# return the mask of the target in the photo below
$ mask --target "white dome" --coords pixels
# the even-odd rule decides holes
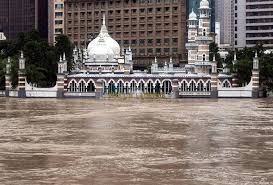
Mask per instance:
[[[192,11],[189,16],[189,20],[197,20],[197,16],[193,10],[192,8]]]
[[[92,51],[92,48],[97,47],[98,42],[101,36],[102,37],[103,37],[105,42],[107,46],[111,48],[113,51],[115,56],[118,57],[120,56],[120,46],[117,41],[116,41],[112,38],[111,37],[108,33],[108,31],[105,24],[105,15],[103,18],[103,24],[101,28],[99,36],[92,41],[88,44],[88,53],[91,49]]]
[[[116,57],[117,55],[119,58],[120,54],[120,47],[117,41],[116,41],[108,35],[108,37],[104,37],[107,47],[108,46],[112,49]]]
[[[205,9],[209,8],[209,4],[208,0],[202,0],[200,3],[200,9],[204,9],[205,7]]]
[[[112,48],[109,47],[106,43],[105,39],[103,37],[99,36],[98,42],[97,42],[95,47],[90,48],[90,50],[88,50],[89,56],[91,61],[100,62],[113,62],[115,57],[115,53],[113,52]]]

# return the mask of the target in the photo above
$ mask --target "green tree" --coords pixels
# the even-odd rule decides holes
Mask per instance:
[[[5,87],[5,64],[4,60],[0,58],[0,90],[3,90]]]
[[[214,56],[215,56],[216,62],[217,60],[217,65],[218,67],[222,67],[222,59],[219,53],[219,49],[218,45],[214,42],[212,43],[210,43],[209,48],[209,52],[210,52],[209,56],[209,60],[212,61]]]
[[[69,39],[66,35],[60,35],[56,37],[56,46],[55,44],[56,51],[58,56],[63,56],[63,53],[67,54],[66,55],[66,59],[68,62],[68,70],[70,71],[72,67],[73,51],[73,45]]]

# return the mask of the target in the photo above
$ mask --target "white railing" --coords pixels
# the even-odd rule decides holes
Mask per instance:
[[[5,91],[0,91],[0,96],[5,96]]]
[[[181,92],[180,90],[179,95],[182,96],[210,96],[211,94],[211,92],[207,92],[195,91],[185,91]]]
[[[12,97],[18,97],[18,91],[16,90],[10,90],[9,92],[9,96]]]
[[[26,97],[31,98],[56,98],[57,96],[57,92],[55,91],[51,91],[45,90],[47,91],[39,90],[27,90],[26,93]]]
[[[64,93],[64,96],[67,97],[95,97],[96,96],[95,92],[91,93],[85,93],[81,92],[83,93],[77,92],[68,92]]]

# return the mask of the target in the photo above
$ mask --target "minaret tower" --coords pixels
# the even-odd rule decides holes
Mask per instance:
[[[5,96],[9,97],[7,96],[9,96],[9,92],[12,86],[11,83],[11,74],[10,76],[11,68],[11,61],[9,56],[6,64],[6,68],[5,83]]]
[[[238,61],[237,60],[237,55],[235,50],[234,57],[234,58],[232,62],[233,63],[233,67],[232,80],[232,86],[235,87],[239,87],[238,81],[238,77],[237,72],[236,65]]]
[[[256,51],[255,55],[255,59],[254,57],[253,62],[252,78],[252,97],[254,98],[258,98],[259,96],[259,61],[258,54]]]
[[[65,86],[64,82],[65,80],[66,64],[66,60],[64,57],[64,61],[60,55],[60,59],[58,63],[58,67],[57,80],[57,98],[63,98],[64,96],[64,90]],[[65,56],[66,55],[62,56],[65,57]]]
[[[196,40],[198,33],[198,21],[197,16],[193,10],[192,8],[192,11],[189,16],[188,25],[188,44],[187,42],[186,47],[188,51],[188,63],[190,64],[194,64],[197,59],[198,44],[197,46],[196,41]]]
[[[199,15],[198,36],[196,40],[197,40],[198,46],[198,62],[204,65],[207,65],[209,61],[209,45],[213,40],[213,39],[210,35],[210,11],[209,4],[208,0],[203,0],[200,2]]]
[[[23,51],[21,51],[21,54],[19,59],[19,63],[18,80],[18,97],[21,98],[25,98],[26,96],[26,92],[25,88],[26,84],[26,74],[25,63],[25,59],[23,53]]]

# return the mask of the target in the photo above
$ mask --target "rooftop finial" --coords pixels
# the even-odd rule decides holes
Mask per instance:
[[[21,49],[21,58],[24,58],[23,51]]]
[[[60,54],[60,60],[58,61],[62,62],[62,58]]]
[[[235,50],[234,55],[234,61],[237,61],[237,54]]]
[[[103,25],[106,25],[106,20],[105,13],[103,13]]]
[[[255,58],[258,58],[258,54],[257,49],[255,53]]]
[[[214,63],[216,61],[216,57],[214,53],[213,58]]]
[[[63,56],[63,60],[65,61],[66,60],[66,56],[64,51]]]

